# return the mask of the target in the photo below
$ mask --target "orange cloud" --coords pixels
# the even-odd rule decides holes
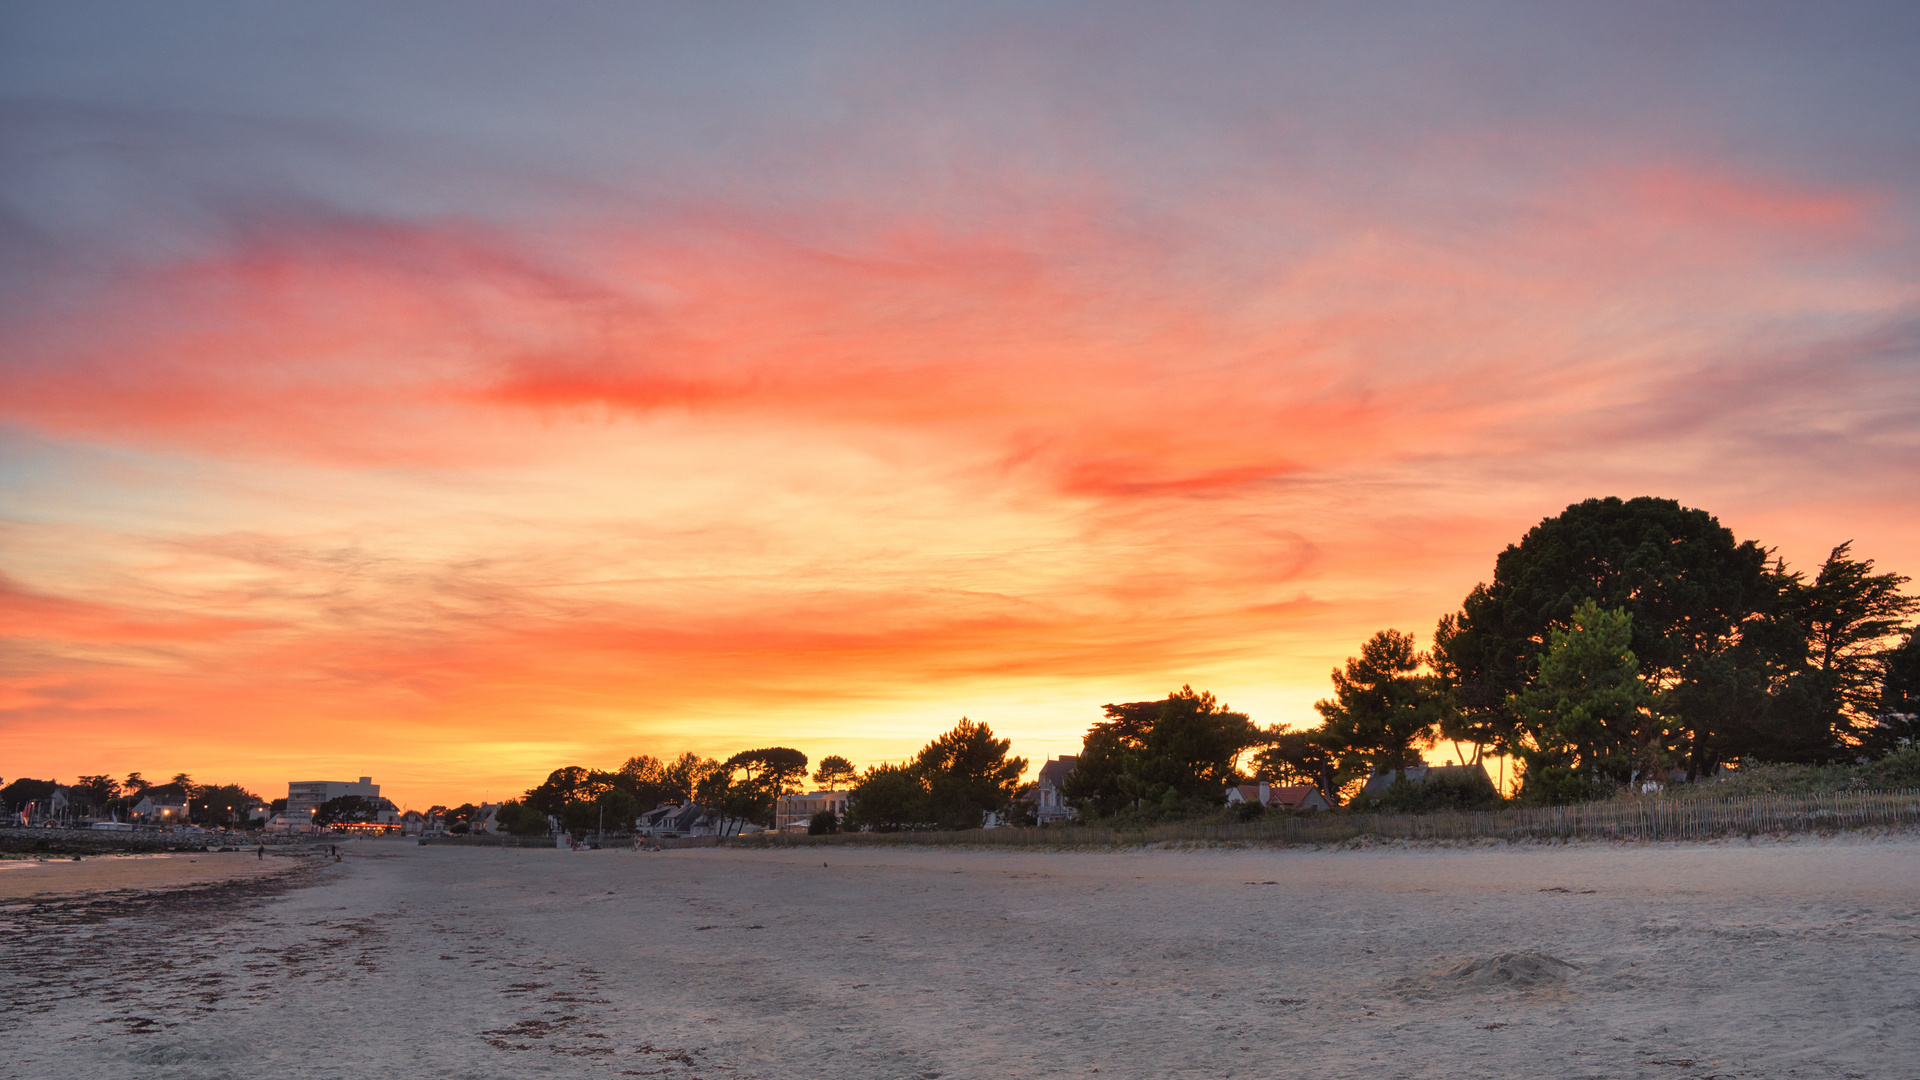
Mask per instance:
[[[215,642],[243,632],[270,627],[273,623],[251,618],[232,618],[159,610],[142,610],[117,604],[84,601],[29,591],[0,573],[0,639],[26,639],[57,642],[138,644],[183,644]]]

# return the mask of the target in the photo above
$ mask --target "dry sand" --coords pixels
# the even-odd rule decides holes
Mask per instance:
[[[687,1076],[788,1078],[1213,1077],[1920,1077],[1920,841],[1910,837],[1752,844],[1086,853],[896,850],[605,852],[419,847],[391,841],[353,842],[343,864],[311,864],[291,878],[238,880],[163,893],[12,903],[0,915],[0,1076],[269,1077]]]

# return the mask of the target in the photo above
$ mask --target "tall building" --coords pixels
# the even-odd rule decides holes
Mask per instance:
[[[333,781],[306,781],[290,782],[284,818],[296,828],[311,821],[315,810],[332,799],[348,796],[359,796],[371,802],[379,798],[379,786],[373,783],[371,777],[362,776],[355,782]]]

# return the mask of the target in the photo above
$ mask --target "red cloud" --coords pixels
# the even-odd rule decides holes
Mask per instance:
[[[1677,222],[1716,231],[1762,229],[1853,239],[1859,236],[1876,201],[1856,192],[1809,189],[1778,181],[1735,176],[1719,171],[1667,165],[1626,172],[1616,181],[1638,210],[1670,223]]]

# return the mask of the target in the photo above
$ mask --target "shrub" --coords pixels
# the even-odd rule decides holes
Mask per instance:
[[[1429,813],[1443,811],[1470,811],[1498,809],[1504,802],[1492,782],[1484,773],[1470,770],[1465,774],[1429,772],[1424,783],[1415,783],[1403,775],[1397,776],[1384,793],[1376,796],[1359,795],[1349,805],[1349,809],[1362,812],[1406,813]],[[1572,797],[1560,801],[1574,801],[1590,789],[1586,783],[1563,768],[1558,771],[1566,775],[1546,778],[1558,782],[1552,789],[1555,794]]]

